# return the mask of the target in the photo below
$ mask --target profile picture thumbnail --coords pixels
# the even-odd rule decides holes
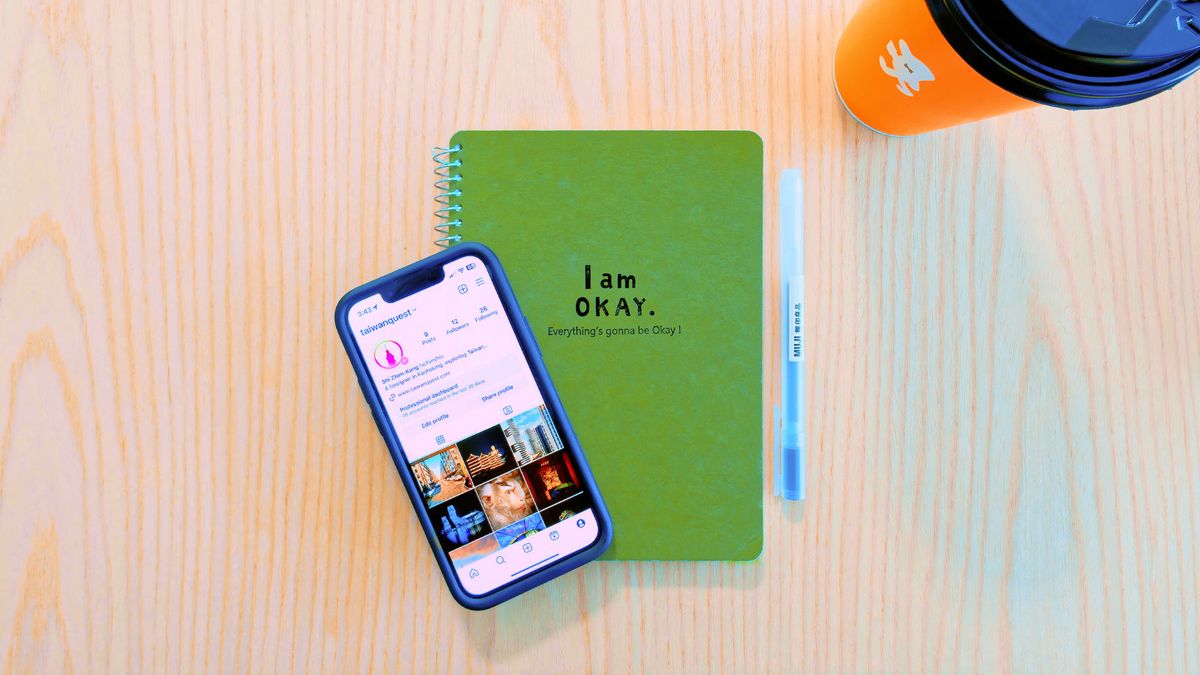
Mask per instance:
[[[429,514],[433,527],[443,548],[448,551],[458,548],[492,532],[492,529],[485,515],[479,500],[474,491],[469,491],[464,494],[440,504],[430,509]]]
[[[428,508],[470,491],[473,486],[465,465],[454,445],[412,464],[412,469],[417,483]]]
[[[480,485],[517,468],[517,463],[508,445],[499,424],[462,440],[457,443],[459,452],[474,483]]]
[[[531,494],[519,470],[514,470],[478,487],[478,494],[486,514],[493,528],[497,529],[516,522],[534,513],[537,509]]]
[[[405,365],[410,361],[404,354],[403,350],[400,344],[393,340],[385,340],[376,345],[374,351],[374,360],[379,367],[386,369],[391,369],[401,365]]]
[[[545,457],[534,461],[524,466],[522,470],[539,508],[544,508],[552,504],[565,500],[582,492],[577,471],[565,451],[560,451]]]

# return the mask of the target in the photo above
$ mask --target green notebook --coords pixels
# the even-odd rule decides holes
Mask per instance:
[[[762,363],[762,141],[755,133],[734,131],[461,131],[452,137],[447,181],[438,181],[452,210],[441,212],[452,224],[442,227],[445,243],[476,240],[494,249],[504,266],[614,519],[614,538],[607,560],[753,560],[762,550]]]

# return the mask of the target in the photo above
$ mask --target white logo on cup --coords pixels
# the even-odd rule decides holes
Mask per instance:
[[[892,58],[892,66],[888,65],[884,57],[880,56],[880,65],[885,73],[898,80],[897,87],[902,94],[910,97],[914,96],[913,91],[920,91],[920,83],[924,81],[934,81],[935,77],[930,68],[916,57],[912,53],[904,40],[899,40],[899,52],[894,42],[890,41],[887,45],[887,50]]]

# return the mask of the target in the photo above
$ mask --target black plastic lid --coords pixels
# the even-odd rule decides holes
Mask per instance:
[[[942,33],[966,61],[987,78],[1016,95],[1045,104],[1069,108],[1101,108],[1122,105],[1152,96],[1175,85],[1200,68],[1200,0],[925,0]]]

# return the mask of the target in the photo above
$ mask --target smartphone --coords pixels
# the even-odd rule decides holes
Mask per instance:
[[[612,540],[611,522],[603,500],[541,358],[539,349],[495,255],[483,245],[465,242],[350,291],[337,303],[335,323],[375,422],[394,461],[451,593],[464,608],[486,609],[544,583],[600,556]]]

